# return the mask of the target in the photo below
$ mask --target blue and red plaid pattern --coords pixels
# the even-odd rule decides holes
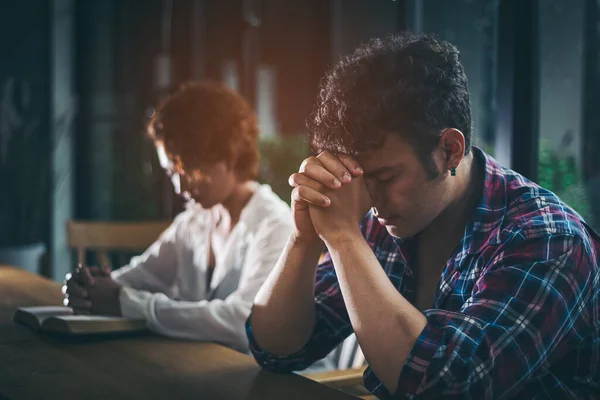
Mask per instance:
[[[410,353],[400,374],[396,393],[389,393],[369,367],[364,373],[365,386],[381,399],[600,399],[600,310],[598,260],[600,237],[584,223],[580,216],[549,191],[538,186],[512,170],[500,167],[495,160],[475,147],[474,154],[485,167],[484,189],[474,216],[467,226],[461,243],[443,270],[432,309],[423,311],[428,322]],[[326,355],[351,333],[352,329],[330,256],[326,256],[317,269],[315,298],[316,325],[308,343],[294,355],[279,357],[260,349],[253,337],[250,322],[246,326],[251,350],[258,363],[268,369],[281,372],[301,370]],[[412,239],[398,239],[391,237],[372,215],[368,214],[361,224],[363,234],[392,283],[410,302],[414,301],[416,284],[410,261]]]

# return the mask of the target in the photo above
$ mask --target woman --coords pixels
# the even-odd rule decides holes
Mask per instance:
[[[169,98],[159,107],[148,126],[149,133],[155,144],[161,165],[172,180],[175,192],[187,200],[186,210],[177,216],[172,224],[148,250],[125,266],[107,275],[84,267],[67,279],[65,302],[78,313],[104,314],[146,319],[151,330],[172,337],[219,342],[238,350],[247,351],[248,345],[244,328],[255,294],[275,264],[292,229],[290,207],[273,193],[268,185],[261,185],[256,181],[259,157],[257,144],[258,130],[256,115],[242,97],[222,84],[204,82],[187,85]]]

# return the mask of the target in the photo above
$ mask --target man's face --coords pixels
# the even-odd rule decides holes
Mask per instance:
[[[385,225],[389,233],[396,237],[411,237],[421,232],[434,221],[449,204],[449,191],[451,183],[447,178],[448,174],[439,174],[437,178],[432,178],[425,169],[413,146],[396,134],[389,134],[383,146],[356,158],[365,172],[365,180],[373,201],[373,212],[381,224]],[[437,148],[433,154],[433,161],[437,170],[443,172],[444,166],[444,152]]]
[[[160,164],[170,178],[174,188],[175,193],[187,200],[192,199],[203,207],[207,209],[222,203],[228,199],[232,192],[236,183],[236,177],[234,172],[228,167],[224,161],[200,165],[198,169],[192,169],[188,171],[179,170],[174,166],[172,161],[167,157],[163,147],[159,145],[157,148]]]

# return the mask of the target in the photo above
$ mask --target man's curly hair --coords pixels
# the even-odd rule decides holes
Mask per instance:
[[[229,167],[235,169],[239,178],[243,180],[257,179],[259,158],[257,139],[259,132],[256,114],[242,96],[221,83],[205,81],[185,84],[176,92],[161,103],[148,125],[148,135],[158,144],[163,144],[168,157],[184,170],[199,169],[199,163],[213,163],[225,161]]]
[[[471,115],[466,75],[459,60],[459,52],[453,45],[424,34],[400,33],[377,39],[373,39],[357,48],[352,54],[344,57],[326,74],[320,85],[316,106],[307,123],[311,136],[311,147],[317,152],[328,150],[332,152],[356,155],[381,147],[388,133],[397,133],[414,145],[419,157],[432,177],[438,174],[431,155],[439,140],[440,135],[444,128],[456,128],[464,134],[466,141],[465,155],[470,151],[471,139]]]

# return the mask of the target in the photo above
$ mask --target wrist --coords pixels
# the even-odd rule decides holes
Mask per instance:
[[[304,240],[292,234],[287,245],[290,252],[289,254],[295,254],[299,255],[303,261],[302,264],[307,264],[316,266],[321,256],[326,250],[326,246],[318,236],[312,240]]]
[[[329,249],[336,248],[345,244],[351,243],[355,243],[359,240],[365,240],[362,233],[358,226],[355,229],[341,230],[329,232],[322,234],[321,238],[326,245]]]
[[[300,235],[296,233],[292,233],[290,236],[289,241],[291,245],[296,248],[300,248],[306,251],[317,249],[317,248],[322,249],[323,247],[323,243],[319,236],[315,235],[310,237],[306,237],[306,235]]]

